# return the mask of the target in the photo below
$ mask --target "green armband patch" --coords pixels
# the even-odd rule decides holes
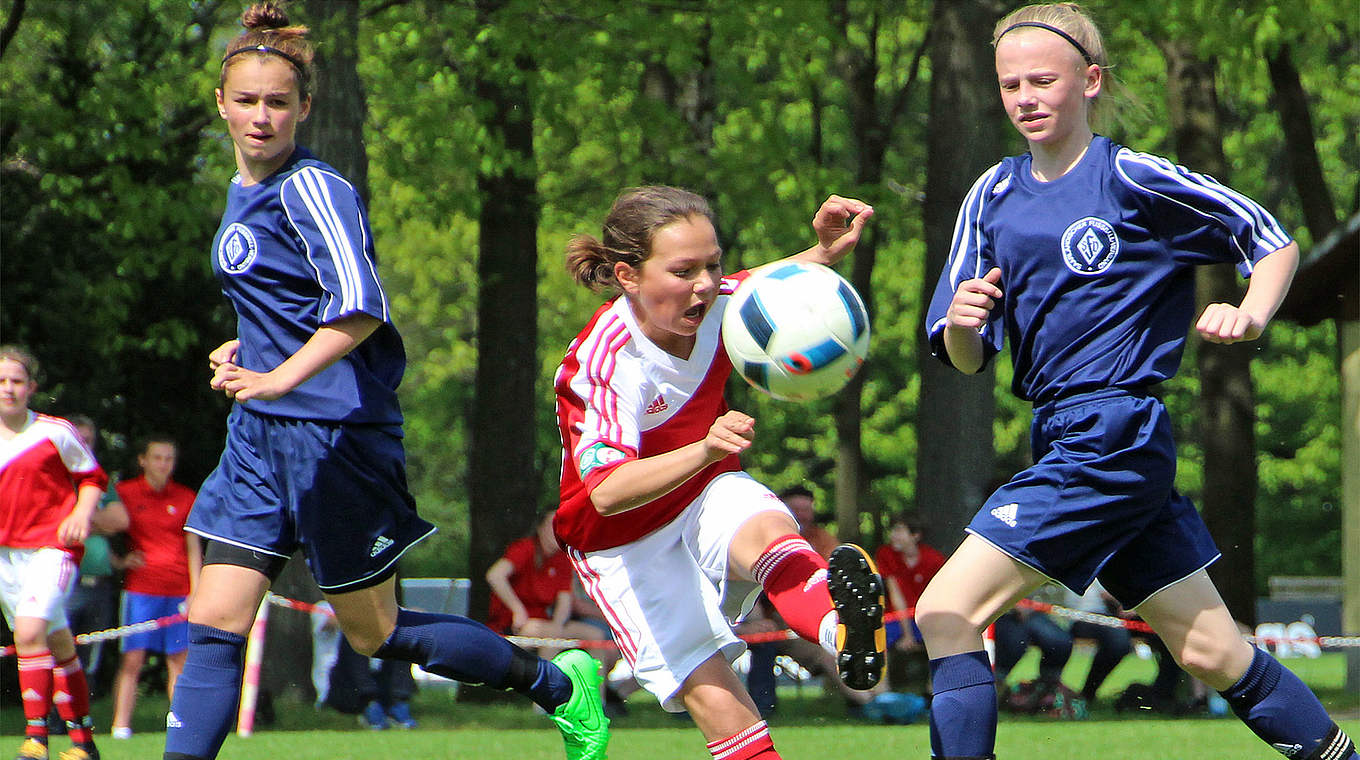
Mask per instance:
[[[593,445],[583,452],[580,458],[580,474],[583,479],[593,470],[619,461],[627,457],[626,453],[603,442],[599,442]]]

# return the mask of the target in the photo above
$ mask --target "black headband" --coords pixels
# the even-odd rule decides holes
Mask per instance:
[[[1081,55],[1088,65],[1095,65],[1093,58],[1081,44],[1071,35],[1059,28],[1042,22],[1026,21],[1015,23],[1008,27],[998,35],[997,40],[1016,28],[1029,27],[1044,29],[1059,35],[1071,44]]]
[[[294,56],[274,47],[263,44],[259,44],[251,46],[243,47],[228,54],[223,58],[222,63],[224,67],[228,61],[235,56],[243,53],[252,52],[264,53],[278,55],[290,63],[304,80],[306,79],[306,69],[303,63]]]

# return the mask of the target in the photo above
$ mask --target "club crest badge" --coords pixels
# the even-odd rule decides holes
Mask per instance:
[[[238,275],[248,270],[256,259],[258,252],[257,240],[249,227],[238,222],[230,224],[221,237],[217,249],[217,257],[219,266],[224,273]]]
[[[1061,239],[1061,251],[1066,266],[1073,272],[1079,275],[1097,275],[1107,270],[1117,257],[1119,250],[1119,240],[1111,224],[1101,219],[1094,217],[1084,217],[1068,226]]]

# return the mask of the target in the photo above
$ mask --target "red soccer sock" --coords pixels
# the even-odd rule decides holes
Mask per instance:
[[[26,725],[25,735],[45,742],[47,737],[47,728],[46,721],[52,705],[53,687],[53,659],[50,651],[44,649],[38,653],[18,656],[18,679]]]
[[[89,716],[89,694],[87,682],[82,666],[77,656],[72,656],[69,660],[56,664],[52,671],[53,675],[53,701],[61,718],[65,721],[69,738],[77,745],[89,744],[93,739],[92,722]]]
[[[782,760],[781,756],[776,752],[765,721],[761,721],[732,736],[708,743],[707,748],[714,760]]]
[[[767,547],[751,568],[754,579],[761,584],[770,601],[792,630],[801,638],[820,644],[820,627],[822,620],[834,609],[827,588],[827,561],[813,549],[806,540],[793,533],[777,539]]]

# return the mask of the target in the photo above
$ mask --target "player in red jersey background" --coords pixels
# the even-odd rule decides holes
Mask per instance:
[[[89,712],[88,688],[63,607],[74,583],[92,515],[109,479],[72,425],[64,419],[31,411],[28,406],[36,387],[37,363],[29,352],[16,346],[0,346],[0,606],[13,632],[18,659],[19,683],[26,722],[25,739],[16,756],[21,760],[45,760],[48,756],[47,716],[55,702],[74,746],[60,754],[61,760],[98,759]]]

